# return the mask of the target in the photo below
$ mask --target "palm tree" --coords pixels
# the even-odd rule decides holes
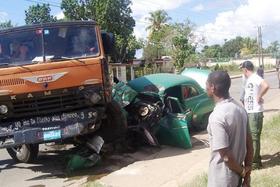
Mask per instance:
[[[146,18],[149,22],[149,24],[146,29],[147,30],[151,31],[149,32],[151,33],[159,31],[171,18],[170,18],[165,10],[158,10],[156,11],[148,13],[150,14],[150,17]]]

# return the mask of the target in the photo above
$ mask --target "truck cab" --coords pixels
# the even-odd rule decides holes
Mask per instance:
[[[115,116],[119,117],[116,111],[118,106],[112,103],[111,94],[111,85],[109,76],[107,56],[113,45],[113,40],[110,34],[101,31],[94,21],[75,21],[73,22],[60,22],[16,27],[0,31],[0,148],[7,148],[9,153],[16,161],[25,162],[30,162],[35,158],[38,152],[38,144],[49,142],[62,142],[75,139],[80,137],[86,141],[96,135],[101,135],[109,139],[113,139],[114,128],[117,127],[118,133],[114,133],[120,136],[120,132],[125,129],[125,122],[112,124],[112,121],[116,121]]]

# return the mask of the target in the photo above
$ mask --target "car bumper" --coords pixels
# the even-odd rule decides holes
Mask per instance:
[[[0,132],[0,148],[5,148],[23,144],[29,144],[49,142],[56,141],[61,141],[61,140],[92,132],[100,128],[96,124],[99,115],[97,111],[93,109],[89,109],[85,110],[82,110],[54,115],[50,115],[30,118],[28,119],[17,120],[6,122],[1,123]]]

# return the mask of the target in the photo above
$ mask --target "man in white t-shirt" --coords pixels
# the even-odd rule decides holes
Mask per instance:
[[[207,130],[208,131],[211,153],[208,176],[208,187],[229,187],[250,186],[250,175],[253,153],[252,139],[248,122],[248,118],[245,109],[229,95],[229,89],[231,84],[231,80],[228,74],[223,71],[216,71],[209,74],[206,85],[207,95],[213,99],[215,103],[215,107],[209,118]]]
[[[245,84],[244,105],[245,109],[248,113],[249,123],[252,135],[253,141],[254,152],[253,163],[253,168],[259,169],[262,166],[260,152],[260,138],[262,129],[263,121],[263,98],[264,94],[268,91],[269,87],[268,83],[262,78],[254,72],[254,66],[252,62],[250,61],[246,61],[242,63],[242,67],[243,73],[247,79]]]

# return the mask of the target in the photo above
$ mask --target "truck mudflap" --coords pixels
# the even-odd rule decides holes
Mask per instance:
[[[5,148],[12,147],[17,145],[26,144],[42,143],[46,142],[57,141],[96,131],[100,126],[98,122],[100,115],[98,111],[94,109],[86,109],[72,112],[64,113],[53,115],[49,115],[37,117],[33,117],[28,119],[24,119],[5,122],[1,122],[0,133],[0,148]]]

